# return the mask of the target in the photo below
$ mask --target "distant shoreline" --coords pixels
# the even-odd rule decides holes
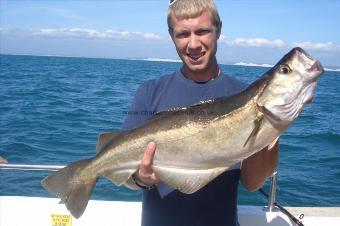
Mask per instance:
[[[104,57],[100,56],[96,57],[95,56],[91,57],[85,56],[74,56],[54,55],[53,54],[47,55],[43,55],[23,54],[18,54],[0,53],[0,55],[19,56],[23,56],[44,57],[54,57],[75,58],[96,59],[103,59],[124,60],[138,60],[143,61],[162,62],[177,63],[181,63],[182,61],[178,59],[162,58],[122,58]],[[272,67],[275,65],[267,64],[260,64],[249,62],[240,61],[240,62],[235,63],[229,62],[231,63],[221,63],[219,64],[226,65],[242,66],[253,67]],[[340,72],[340,68],[336,68],[332,66],[327,66],[323,69],[325,69],[325,71]],[[331,67],[333,68],[328,68]]]

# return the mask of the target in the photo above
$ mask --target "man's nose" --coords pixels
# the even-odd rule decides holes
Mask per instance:
[[[188,46],[189,49],[196,49],[200,47],[200,41],[198,36],[194,34],[193,34],[191,35],[190,36]]]

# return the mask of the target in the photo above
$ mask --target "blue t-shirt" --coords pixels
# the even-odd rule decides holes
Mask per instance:
[[[237,189],[240,171],[236,166],[236,169],[227,171],[216,178],[206,186],[193,194],[188,195],[172,189],[163,184],[152,190],[143,192],[142,226],[196,226],[200,225],[219,226],[235,226],[237,222]],[[156,80],[145,81],[138,89],[127,116],[122,126],[122,130],[129,130],[138,127],[152,117],[154,113],[172,108],[188,106],[202,101],[230,95],[240,92],[246,88],[247,84],[223,74],[214,79],[203,84],[187,79],[180,71],[172,74],[163,76]]]

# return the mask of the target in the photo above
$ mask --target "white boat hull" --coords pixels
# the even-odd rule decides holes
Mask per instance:
[[[59,199],[53,198],[30,197],[14,196],[0,196],[0,226],[81,226],[91,226],[95,225],[106,226],[139,226],[141,219],[141,202],[136,202],[106,201],[90,200],[87,209],[80,219],[73,218]],[[238,206],[240,226],[294,226],[287,216],[279,212],[265,212],[263,207],[255,206]],[[340,207],[331,208],[295,207],[293,208],[287,208],[297,217],[304,212],[305,217],[301,220],[305,226],[340,226]]]

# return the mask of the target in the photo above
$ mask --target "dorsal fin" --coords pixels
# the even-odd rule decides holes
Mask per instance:
[[[189,110],[187,109],[192,109],[196,107],[199,107],[205,104],[213,103],[216,100],[214,99],[210,99],[212,100],[207,100],[201,101],[199,102],[186,107],[181,107],[171,108],[167,110],[156,112],[155,115],[157,115],[157,116],[166,114],[179,112]]]
[[[110,141],[122,133],[119,131],[114,131],[116,132],[103,133],[99,135],[98,141],[96,147],[96,152],[99,153],[105,145],[107,145]]]
[[[160,111],[155,113],[154,116],[160,116],[165,115],[171,113],[173,113],[183,111],[188,109],[188,107],[178,107],[176,108],[171,108],[167,110]]]

